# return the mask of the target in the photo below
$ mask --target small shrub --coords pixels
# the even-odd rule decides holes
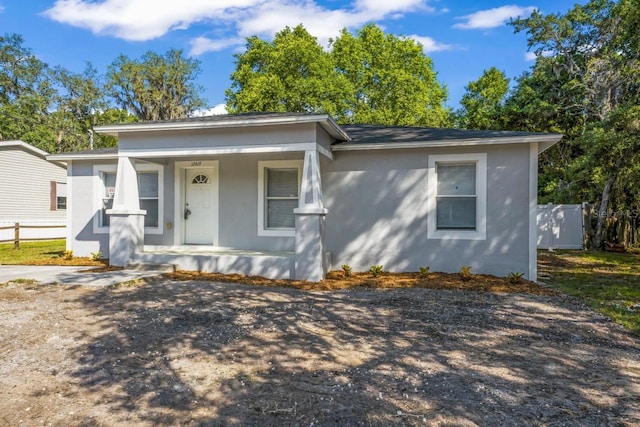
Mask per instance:
[[[63,258],[66,260],[72,260],[74,256],[73,255],[73,251],[71,250],[66,250],[64,253]]]
[[[348,264],[343,264],[341,267],[343,271],[343,274],[345,278],[350,276],[352,272],[352,269],[350,265]]]
[[[102,258],[102,252],[100,251],[96,252],[91,252],[91,259],[94,261],[100,261]]]
[[[508,278],[511,284],[517,284],[521,283],[524,276],[524,273],[511,272],[508,274]]]
[[[369,270],[369,271],[373,276],[374,277],[378,277],[383,271],[383,266],[381,265],[372,265]]]
[[[430,267],[428,266],[426,267],[419,267],[419,276],[422,278],[426,278],[429,276],[430,272]]]
[[[460,275],[462,280],[467,281],[471,279],[471,271],[472,267],[470,266],[462,266],[460,270]]]

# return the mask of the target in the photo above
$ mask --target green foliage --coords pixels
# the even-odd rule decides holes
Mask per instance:
[[[65,260],[69,260],[73,259],[74,255],[73,254],[73,250],[65,250],[64,253],[63,257]]]
[[[200,95],[202,88],[194,82],[200,71],[200,62],[195,59],[184,57],[182,50],[171,49],[162,55],[149,51],[139,59],[131,59],[124,55],[119,56],[108,68],[105,89],[118,105],[124,109],[130,111],[141,120],[163,120],[183,118],[197,109],[205,106],[205,102]]]
[[[100,261],[102,258],[102,252],[100,251],[96,252],[92,252],[90,253],[92,261]]]
[[[334,71],[329,54],[318,44],[317,39],[309,34],[301,24],[292,29],[288,27],[276,34],[272,42],[262,40],[255,36],[248,38],[245,52],[235,55],[236,69],[231,75],[232,85],[226,92],[228,112],[236,113],[262,111],[271,112],[310,112],[327,113],[335,117],[343,114],[346,106],[344,100],[348,95],[348,87],[346,79]]]
[[[423,54],[423,47],[412,39],[388,34],[374,24],[367,24],[354,35],[345,29],[332,43],[331,55],[339,75],[346,77],[352,91],[348,99],[348,112],[343,116],[338,116],[338,122],[392,125],[443,127],[450,125],[450,110],[443,106],[447,99],[447,90],[437,80],[431,59]]]
[[[503,129],[504,126],[502,114],[502,107],[509,89],[509,80],[503,72],[492,66],[490,69],[484,71],[481,77],[476,81],[470,82],[466,88],[466,91],[460,102],[462,107],[457,113],[459,126],[463,128],[484,130],[493,129]]]
[[[460,276],[462,280],[467,281],[471,279],[472,278],[471,271],[472,267],[470,266],[462,266],[460,270]]]
[[[352,269],[350,265],[348,264],[343,264],[341,267],[343,271],[343,274],[345,278],[350,276],[352,272]]]
[[[430,267],[428,266],[426,267],[419,267],[419,276],[422,278],[428,278],[428,277],[430,273]]]
[[[276,35],[271,43],[254,36],[247,39],[246,51],[235,56],[236,67],[231,76],[232,84],[226,92],[227,108],[232,113],[263,111],[290,112],[323,112],[332,115],[341,123],[361,123],[391,125],[417,125],[441,127],[450,124],[450,110],[443,106],[447,98],[446,89],[437,82],[431,59],[425,56],[420,45],[411,39],[384,33],[379,27],[372,24],[363,27],[355,36],[344,29],[339,37],[331,41],[331,53],[326,52],[310,34],[300,25],[292,29],[288,27]]]
[[[592,0],[582,5],[576,5],[566,13],[544,15],[538,10],[525,19],[518,19],[512,23],[517,32],[527,32],[529,48],[537,54],[536,63],[531,72],[524,75],[505,106],[506,124],[513,129],[542,131],[553,130],[564,133],[566,142],[542,155],[540,184],[541,201],[570,202],[588,201],[600,203],[604,213],[611,207],[616,211],[640,208],[639,180],[638,159],[640,132],[635,125],[638,115],[635,108],[640,102],[640,55],[637,22],[640,13],[637,1]],[[602,215],[598,219],[595,242],[596,247],[601,245],[606,216]]]
[[[381,265],[372,265],[369,270],[369,272],[374,276],[372,277],[377,277],[381,274],[383,273],[383,266]]]
[[[511,284],[517,284],[521,283],[525,273],[511,272],[507,276]]]
[[[584,303],[588,305],[638,334],[640,334],[640,255],[636,252],[622,254],[616,253],[585,251],[557,251],[552,254],[546,252],[545,257],[551,257],[562,261],[550,263],[553,269],[553,280],[549,281],[549,286],[570,295],[577,297]]]

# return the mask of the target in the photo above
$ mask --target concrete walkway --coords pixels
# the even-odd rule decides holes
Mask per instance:
[[[95,267],[71,266],[48,266],[0,265],[0,284],[13,280],[20,279],[31,279],[43,284],[54,283],[69,285],[107,286],[138,279],[156,276],[161,274],[165,271],[119,270],[115,271],[96,273],[86,271]]]

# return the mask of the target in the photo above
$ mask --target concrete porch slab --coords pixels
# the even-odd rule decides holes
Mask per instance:
[[[153,246],[145,246],[144,251],[135,255],[131,262],[141,264],[172,264],[183,270],[207,272],[216,272],[228,274],[242,274],[252,276],[261,276],[276,279],[290,279],[294,277],[295,260],[293,252],[280,251],[276,252],[207,247],[195,246],[163,247]]]

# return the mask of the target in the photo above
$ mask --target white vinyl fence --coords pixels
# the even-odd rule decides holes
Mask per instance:
[[[59,239],[66,237],[66,221],[64,220],[35,220],[13,221],[0,221],[0,242],[13,242],[15,237],[15,222],[20,223],[19,234],[20,241],[38,240]]]
[[[584,242],[584,226],[583,205],[579,204],[565,204],[555,205],[550,203],[546,205],[538,205],[537,222],[538,229],[537,244],[538,249],[582,249]]]

